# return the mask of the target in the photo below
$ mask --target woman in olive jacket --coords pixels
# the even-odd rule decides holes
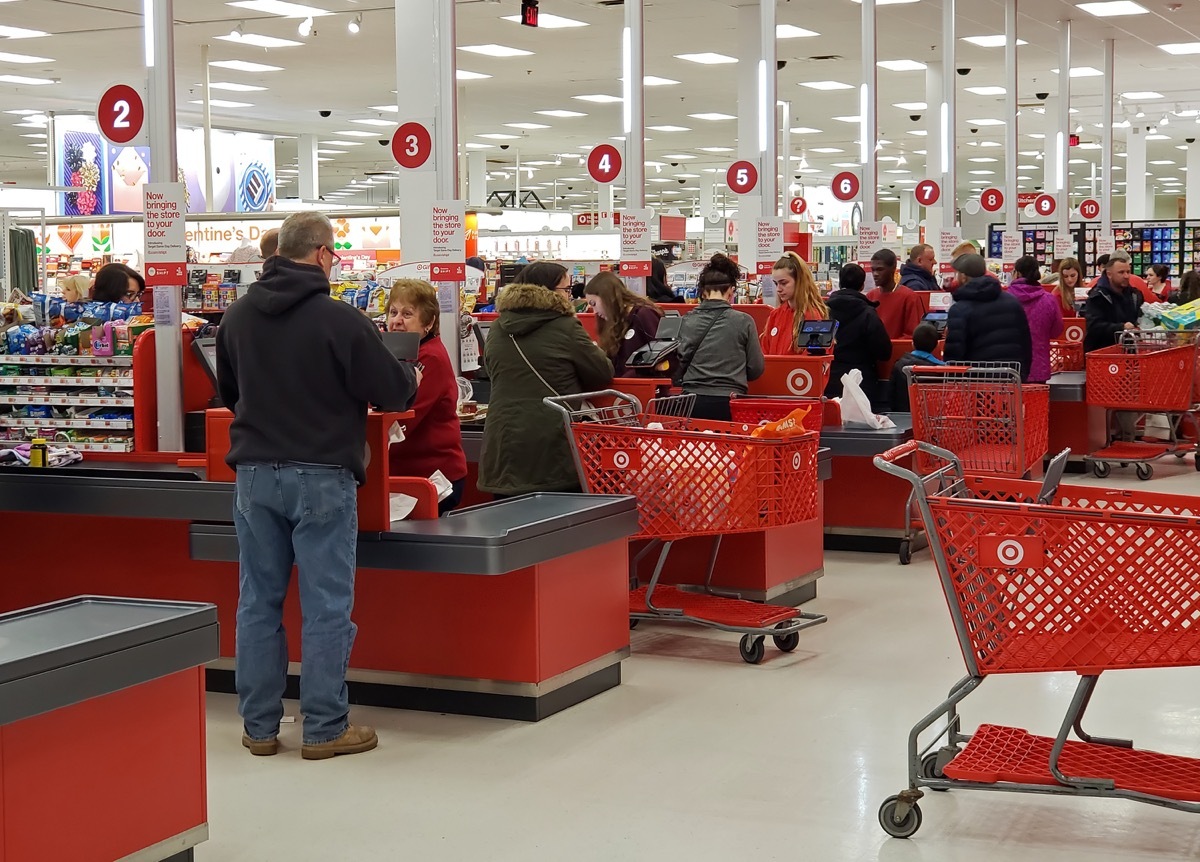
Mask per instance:
[[[539,263],[526,268],[514,283],[503,290],[495,306],[500,316],[489,331],[484,354],[492,385],[479,468],[479,490],[501,496],[580,490],[580,483],[562,415],[543,403],[544,398],[606,389],[614,376],[612,362],[592,341],[573,312],[567,271],[557,264]]]

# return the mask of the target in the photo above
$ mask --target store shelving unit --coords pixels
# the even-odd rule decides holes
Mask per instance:
[[[1119,221],[1113,223],[1113,236],[1116,248],[1123,248],[1131,254],[1133,272],[1139,275],[1152,264],[1164,264],[1169,268],[1171,278],[1177,279],[1200,264],[1200,221],[1174,220],[1158,221]],[[1034,256],[1045,266],[1054,258],[1053,249],[1057,226],[1052,223],[1020,224],[1023,236],[1023,253]],[[1090,276],[1098,275],[1094,265],[1100,228],[1096,222],[1071,222],[1073,253],[1084,265]],[[999,259],[1002,255],[1003,224],[991,224],[989,228],[988,255]]]

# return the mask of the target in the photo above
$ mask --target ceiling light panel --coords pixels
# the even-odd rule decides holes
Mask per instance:
[[[528,122],[520,122],[516,123],[505,123],[505,127],[526,130],[540,130],[550,128],[550,125]]]
[[[977,87],[969,87],[963,88],[967,91],[981,96],[996,96],[1006,94],[1006,88],[999,86],[979,86]]]
[[[240,60],[225,60],[223,61],[213,61],[208,64],[212,67],[221,68],[237,71],[256,73],[265,72],[283,71],[283,67]]]
[[[573,96],[572,99],[604,104],[618,103],[623,101],[622,97],[612,96],[604,94],[590,94],[586,95],[581,95]]]
[[[1149,10],[1131,0],[1106,0],[1106,2],[1093,2],[1077,3],[1076,7],[1097,17],[1113,17],[1148,14]]]
[[[814,90],[829,91],[854,89],[853,85],[837,81],[829,80],[820,81],[800,82],[800,85]]]
[[[718,121],[733,120],[737,119],[735,116],[717,112],[704,112],[706,113],[689,114],[688,116],[692,118],[710,121]]]
[[[225,35],[216,36],[215,39],[266,49],[302,46],[302,42],[253,33],[243,33],[239,35],[235,31]]]
[[[16,64],[25,64],[54,63],[53,59],[28,55],[2,52],[0,52],[0,62]]]
[[[535,111],[536,114],[558,118],[571,118],[586,117],[587,113],[560,109],[554,109],[552,110],[541,110]]]
[[[1133,92],[1120,93],[1122,99],[1129,100],[1141,101],[1160,100],[1164,98],[1163,94],[1153,91],[1137,91]]]
[[[821,134],[822,130],[809,127],[794,127],[790,129],[791,134],[802,135]]]
[[[663,132],[684,132],[691,131],[691,128],[674,125],[661,125],[657,126],[648,126],[646,129]]]
[[[230,6],[275,15],[282,17],[303,19],[310,17],[318,17],[332,15],[330,11],[316,7],[279,0],[234,0],[234,2],[226,2]]]
[[[44,31],[10,26],[0,25],[0,38],[17,39],[46,37],[48,33]]]
[[[577,28],[589,26],[587,22],[542,12],[538,17],[538,29],[564,29]],[[502,16],[502,20],[522,24],[522,17],[518,15],[510,15]]]
[[[267,88],[261,86],[244,84],[233,82],[211,82],[208,87],[213,90],[218,90],[234,92],[250,92],[265,91]]]
[[[230,109],[239,108],[253,107],[253,103],[246,103],[242,102],[218,99],[210,99],[208,103],[210,106],[218,108],[226,108]],[[204,100],[191,100],[189,104],[204,105]]]
[[[531,56],[533,52],[512,47],[489,43],[489,44],[466,46],[459,46],[458,50],[460,50],[481,55],[500,58],[506,58],[522,56]]]
[[[926,69],[926,64],[909,59],[899,59],[895,60],[886,60],[877,62],[877,66],[895,72],[918,71],[922,71]]]
[[[492,77],[491,75],[460,69],[456,69],[456,81],[479,80],[488,79]]]
[[[809,149],[810,152],[824,154],[842,153],[845,150],[835,147],[814,147]]]
[[[704,65],[710,65],[733,64],[739,61],[735,58],[723,54],[712,52],[701,52],[675,55],[676,59],[679,59]]]
[[[37,86],[54,84],[56,81],[52,79],[14,75],[0,75],[0,83],[9,83],[19,85]]]
[[[1102,76],[1103,72],[1090,66],[1085,66],[1081,67],[1072,67],[1070,70],[1070,78],[1076,78]],[[1059,74],[1059,69],[1056,68],[1051,70],[1054,74]]]
[[[776,27],[776,37],[779,39],[802,38],[819,36],[820,34],[814,31],[788,24],[778,24]]]
[[[924,111],[928,107],[926,102],[904,102],[902,103],[894,103],[893,107],[899,108],[903,110],[916,111]]]
[[[993,35],[985,35],[962,37],[962,40],[980,47],[991,48],[997,48],[1004,47],[1006,43],[1006,36],[1003,34],[995,34]],[[1018,39],[1016,45],[1021,46],[1029,44],[1024,40]]]

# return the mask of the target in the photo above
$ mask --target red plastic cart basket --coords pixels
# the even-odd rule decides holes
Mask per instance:
[[[805,416],[803,424],[806,429],[819,433],[823,428],[826,398],[822,397],[817,398],[780,396],[744,397],[733,396],[730,401],[731,417],[734,424],[752,428],[763,422],[773,422],[781,420],[797,409],[808,407],[809,411]]]
[[[1085,367],[1084,362],[1084,354],[1082,342],[1065,340],[1050,341],[1050,361],[1052,373],[1083,371]]]
[[[1193,383],[1197,359],[1195,344],[1170,344],[1167,333],[1130,333],[1120,344],[1095,350],[1086,355],[1087,387],[1087,404],[1116,410],[1154,412],[1185,412],[1194,404]]]

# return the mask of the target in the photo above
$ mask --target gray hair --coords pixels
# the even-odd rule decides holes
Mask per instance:
[[[331,222],[324,214],[314,211],[293,213],[284,221],[279,231],[278,242],[278,254],[286,259],[297,261],[307,258],[317,249],[326,246],[332,248],[334,244],[334,234]]]
[[[1110,254],[1108,262],[1105,265],[1105,269],[1111,268],[1115,263],[1120,262],[1131,263],[1131,255],[1124,249],[1118,249]]]

